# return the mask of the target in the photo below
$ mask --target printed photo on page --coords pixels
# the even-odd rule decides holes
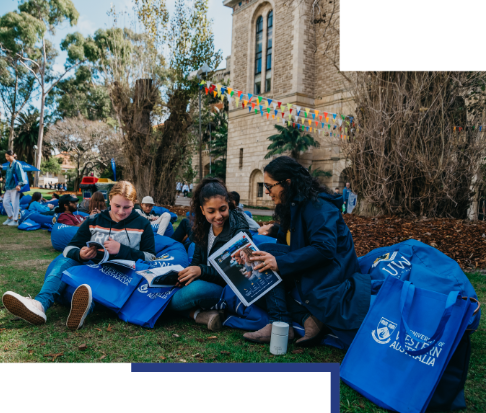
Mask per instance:
[[[278,274],[270,270],[261,273],[254,268],[261,262],[250,260],[254,252],[259,250],[247,235],[241,232],[210,256],[209,260],[212,265],[226,281],[245,306],[249,306],[263,296],[274,287],[282,281]]]

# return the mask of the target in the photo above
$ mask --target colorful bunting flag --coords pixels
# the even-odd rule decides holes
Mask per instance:
[[[208,95],[209,90],[206,86],[205,89],[205,94]]]
[[[278,106],[279,111],[280,110],[282,102],[281,104],[281,102],[277,102]]]
[[[271,105],[272,101],[272,99],[267,99],[268,105]]]
[[[243,108],[247,105],[248,101],[246,100],[244,100],[243,103]]]
[[[232,96],[234,92],[233,93],[233,89],[228,87],[227,89],[227,93],[231,96]]]
[[[308,119],[308,124],[311,125],[311,119]]]
[[[237,91],[237,94],[240,99],[242,97],[240,96],[244,93],[241,91]]]
[[[288,103],[287,106],[288,109],[290,110],[292,108],[292,104]]]
[[[315,114],[313,112],[312,117],[314,120],[315,118]]]
[[[251,102],[251,100],[253,96],[252,94],[248,94],[249,101]]]
[[[320,111],[316,110],[314,112],[317,117],[319,113],[319,112]]]
[[[305,108],[305,116],[307,117],[310,110],[309,108]]]
[[[327,119],[328,118],[328,114],[329,113],[325,112],[323,113],[325,118]]]

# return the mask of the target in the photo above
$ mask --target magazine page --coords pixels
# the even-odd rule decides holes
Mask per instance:
[[[109,260],[109,255],[108,251],[104,248],[104,245],[99,243],[100,242],[93,241],[89,241],[85,244],[89,247],[95,246],[100,253],[102,250],[104,255],[101,261],[97,264],[86,264],[89,266],[93,268],[97,268],[98,267],[104,263]]]
[[[167,287],[172,287],[177,283],[178,279],[178,273],[184,269],[181,265],[172,265],[164,267],[159,267],[142,271],[137,271],[137,274],[142,275],[148,282],[150,287],[156,288]]]
[[[114,260],[110,260],[102,264],[114,264],[122,266],[135,270],[136,268],[136,262],[131,260],[115,259]]]
[[[249,306],[252,304],[282,281],[280,277],[275,271],[268,270],[261,273],[253,268],[261,262],[250,260],[254,251],[259,251],[247,234],[240,232],[227,243],[209,257],[210,263],[226,281],[235,294],[237,295],[245,306]]]

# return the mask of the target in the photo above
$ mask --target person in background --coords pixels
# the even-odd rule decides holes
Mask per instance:
[[[188,187],[187,183],[184,183],[183,188],[182,186],[182,190],[184,197],[186,197],[189,191],[189,187]]]
[[[189,186],[189,190],[192,194],[193,188],[193,184],[192,182]]]
[[[152,210],[155,205],[152,197],[147,196],[142,199],[141,209],[135,209],[140,215],[147,219],[152,223],[158,226],[157,234],[164,235],[165,232],[170,222],[171,217],[170,213],[166,212],[161,215],[154,213]]]
[[[58,200],[60,199],[60,195],[56,193],[53,193],[52,195],[52,199],[56,199]]]
[[[30,211],[39,212],[37,213],[49,212],[54,209],[54,205],[50,204],[46,204],[40,203],[43,201],[41,192],[35,192],[32,196],[32,198],[29,204],[28,209]]]
[[[92,195],[92,196],[89,202],[89,207],[88,212],[90,215],[90,217],[94,216],[98,214],[107,209],[106,203],[104,197],[104,196],[101,192],[97,191]]]
[[[257,232],[259,231],[260,227],[260,225],[244,212],[242,203],[241,205],[240,202],[240,195],[236,191],[232,191],[230,194],[233,202],[237,211],[241,213],[249,224],[250,231]]]
[[[191,239],[193,222],[194,222],[194,215],[188,212],[188,218],[182,219],[174,233],[171,238],[179,242],[184,244],[187,251],[192,241]]]
[[[337,186],[335,189],[335,194],[338,195],[339,195],[339,189]]]
[[[180,194],[182,189],[182,185],[181,182],[177,182],[176,187],[176,196],[177,198]]]
[[[343,196],[344,204],[343,202],[344,208],[344,212],[342,213],[346,214],[347,212],[347,205],[349,197],[349,195],[351,191],[350,187],[350,183],[348,182],[343,190]]]
[[[55,210],[55,212],[60,214],[56,222],[62,224],[79,227],[84,221],[84,217],[79,215],[75,215],[72,213],[77,211],[78,198],[71,195],[61,195],[59,202],[59,206]]]
[[[12,150],[8,150],[5,155],[6,159],[9,163],[6,170],[5,193],[3,200],[3,204],[8,218],[2,225],[14,226],[18,226],[18,220],[21,194],[20,191],[23,186],[29,182],[23,182],[22,180],[25,175],[23,172],[22,166],[19,162],[15,160],[15,155]]]

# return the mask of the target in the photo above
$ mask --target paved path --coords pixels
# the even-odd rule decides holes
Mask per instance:
[[[273,214],[273,210],[254,209],[252,208],[246,208],[244,209],[252,213],[252,215],[268,216],[272,216]],[[180,206],[190,206],[191,199],[186,197],[185,197],[180,196],[176,198],[175,205]]]

